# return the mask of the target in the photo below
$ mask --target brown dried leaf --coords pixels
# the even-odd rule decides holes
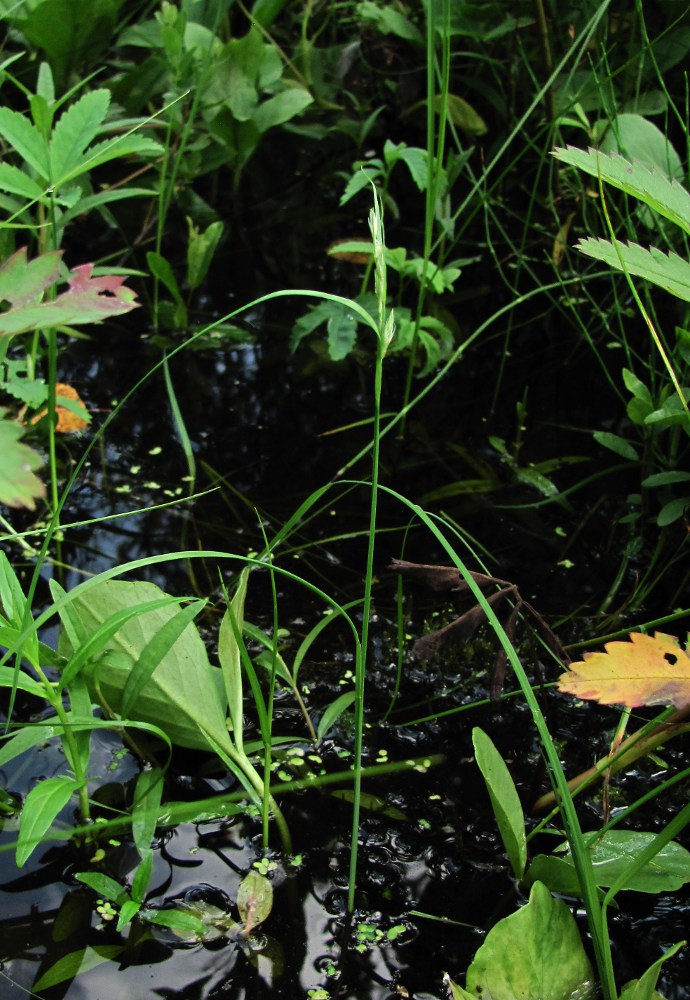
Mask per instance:
[[[630,633],[630,642],[617,641],[605,644],[605,652],[585,654],[583,661],[572,663],[568,671],[559,678],[558,689],[584,700],[595,700],[602,704],[617,704],[632,708],[647,705],[673,705],[680,709],[690,705],[690,659],[675,637],[656,632],[653,637],[640,633]]]
[[[82,430],[87,427],[90,419],[83,402],[75,389],[68,384],[56,383],[56,406],[55,410],[57,418],[55,430],[60,433],[74,433]],[[61,400],[71,400],[85,413],[84,417],[64,406],[59,405]],[[45,408],[31,418],[30,423],[36,424],[48,414],[48,410]]]

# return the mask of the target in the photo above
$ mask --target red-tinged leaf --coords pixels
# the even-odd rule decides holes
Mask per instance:
[[[41,301],[41,297],[59,279],[59,252],[51,252],[27,263],[26,250],[22,249],[10,257],[0,270],[0,299],[10,303],[11,308],[0,313],[0,338],[55,326],[91,324],[126,313],[137,307],[136,293],[124,285],[124,276],[108,275],[93,277],[93,264],[89,263],[78,266],[67,275],[68,290],[47,301]]]
[[[606,643],[604,652],[585,654],[584,660],[572,663],[568,671],[558,679],[558,689],[584,700],[595,700],[603,704],[617,704],[632,708],[647,705],[672,705],[680,709],[690,705],[690,658],[674,637],[657,632],[653,637],[640,633],[630,633],[630,642],[621,641]]]
[[[7,301],[14,308],[39,301],[43,293],[59,279],[61,251],[50,251],[27,263],[27,248],[23,247],[10,256],[0,268],[0,301]]]

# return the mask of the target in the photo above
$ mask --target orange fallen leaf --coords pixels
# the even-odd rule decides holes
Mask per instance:
[[[74,388],[68,384],[56,383],[56,410],[57,420],[55,430],[60,433],[74,433],[83,429],[88,426],[89,420],[79,415],[69,408],[59,405],[60,399],[74,401],[86,414],[86,409],[83,402]],[[45,408],[31,418],[31,423],[36,424],[48,414],[48,410]]]
[[[557,682],[559,690],[584,700],[595,700],[603,704],[617,704],[632,708],[647,705],[673,705],[680,709],[690,705],[690,659],[675,637],[656,632],[653,637],[642,633],[630,633],[630,642],[617,641],[605,644],[605,652],[585,654],[583,661],[573,662],[566,673],[562,674]]]

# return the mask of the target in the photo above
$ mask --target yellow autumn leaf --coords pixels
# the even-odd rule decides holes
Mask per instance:
[[[690,659],[675,637],[656,632],[654,637],[640,633],[630,633],[630,642],[618,641],[605,644],[605,652],[585,654],[584,659],[571,664],[567,672],[561,675],[558,681],[559,690],[584,700],[595,700],[600,703],[622,705],[632,708],[647,705],[673,705],[680,709],[690,705]]]

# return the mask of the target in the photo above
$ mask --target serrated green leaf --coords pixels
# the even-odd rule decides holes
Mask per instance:
[[[23,427],[14,421],[4,418],[4,410],[0,407],[0,452],[2,459],[0,466],[0,503],[16,508],[23,507],[33,511],[36,507],[36,500],[45,498],[46,492],[45,486],[35,474],[35,470],[39,469],[43,463],[41,456],[33,449],[20,441],[24,431]]]
[[[163,149],[159,143],[153,140],[133,132],[97,143],[88,149],[84,154],[80,162],[60,178],[60,184],[63,186],[99,166],[118,158],[134,156],[140,156],[144,158],[159,157],[163,155]]]
[[[26,305],[39,300],[44,292],[52,286],[59,278],[61,253],[57,251],[50,251],[28,261],[26,247],[22,247],[9,257],[0,268],[0,300],[5,300],[15,307]]]
[[[335,314],[330,317],[327,324],[328,336],[327,340],[329,354],[332,361],[341,361],[351,353],[356,342],[357,320],[353,314],[340,307]]]
[[[685,301],[690,301],[690,264],[674,252],[666,253],[654,247],[647,249],[637,244],[617,242],[614,246],[610,241],[599,238],[585,238],[578,241],[577,248],[586,255],[598,260],[619,271],[626,271],[649,281]]]
[[[67,804],[75,791],[80,787],[80,783],[66,775],[59,775],[39,782],[27,795],[21,813],[16,853],[16,862],[18,867],[22,867],[39,844],[56,817]]]
[[[605,120],[595,123],[593,131],[596,138],[600,131],[604,131],[599,146],[601,153],[619,153],[635,163],[639,162],[650,168],[658,168],[668,177],[682,181],[684,173],[680,158],[666,135],[653,123],[638,113],[627,112],[616,115],[611,121]]]
[[[639,162],[633,162],[615,153],[607,154],[591,148],[587,151],[571,146],[555,149],[552,153],[557,159],[581,169],[590,176],[597,177],[628,194],[638,198],[647,206],[681,227],[686,233],[690,233],[690,193],[675,180],[670,180],[659,168],[651,168]]]
[[[417,26],[391,4],[383,5],[367,0],[363,0],[357,6],[357,18],[373,22],[382,34],[391,34],[420,46],[424,45],[424,38]]]
[[[47,144],[44,138],[38,130],[25,115],[5,107],[0,107],[0,133],[6,143],[13,147],[23,160],[45,180],[49,179],[49,161]]]
[[[49,145],[51,168],[51,178],[56,185],[60,186],[62,178],[68,176],[82,161],[84,153],[96,136],[106,116],[111,98],[110,90],[100,89],[83,95],[62,114],[54,127]]]
[[[425,191],[428,184],[428,158],[426,150],[414,147],[405,147],[399,151],[399,159],[406,164],[412,179],[420,191]]]
[[[39,184],[23,170],[5,162],[0,164],[0,190],[23,197],[31,201],[39,201],[47,194],[47,189]]]
[[[524,814],[513,780],[503,759],[488,735],[478,728],[472,730],[472,738],[476,760],[486,784],[501,837],[515,875],[518,880],[522,878],[525,868],[527,855]]]

